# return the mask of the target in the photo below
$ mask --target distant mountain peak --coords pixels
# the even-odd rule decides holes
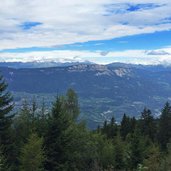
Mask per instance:
[[[18,68],[41,68],[56,67],[66,67],[76,65],[84,64],[89,65],[94,63],[88,61],[80,62],[66,62],[62,63],[64,62],[47,61],[48,62],[43,61],[35,60],[37,61],[29,62],[0,62],[0,67]]]

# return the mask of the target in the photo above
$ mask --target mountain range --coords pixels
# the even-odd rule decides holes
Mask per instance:
[[[41,68],[56,67],[63,67],[82,64],[91,64],[93,63],[88,61],[80,62],[65,62],[65,63],[53,61],[43,62],[45,61],[34,61],[30,62],[0,62],[0,67],[4,67],[17,68],[15,69],[20,68]]]
[[[119,63],[115,63],[107,65],[102,65],[87,63],[60,64],[60,66],[35,68],[35,65],[26,66],[24,67],[14,63],[7,64],[3,63],[0,63],[0,69],[9,84],[9,89],[14,95],[16,106],[21,104],[21,99],[36,96],[40,104],[43,97],[45,100],[48,107],[50,105],[56,95],[65,93],[68,88],[73,88],[77,93],[79,98],[81,111],[80,119],[85,119],[90,127],[93,128],[114,116],[119,123],[124,113],[134,116],[139,117],[144,107],[150,108],[155,116],[158,116],[164,103],[171,100],[171,66],[153,65],[138,65]]]

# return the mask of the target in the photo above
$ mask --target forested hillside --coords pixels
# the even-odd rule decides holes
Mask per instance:
[[[3,77],[0,77],[0,171],[141,171],[145,170],[150,171],[169,171],[171,163],[171,147],[170,143],[171,133],[171,105],[167,102],[161,111],[161,116],[155,119],[150,109],[145,108],[141,113],[140,119],[128,116],[125,113],[120,124],[116,124],[114,116],[108,121],[104,121],[103,126],[99,126],[93,131],[87,129],[84,122],[77,122],[80,111],[78,104],[78,98],[76,93],[72,89],[68,89],[65,95],[56,97],[55,101],[53,103],[51,110],[47,112],[43,102],[41,106],[37,106],[36,99],[29,105],[26,99],[17,113],[12,112],[14,106],[12,96],[7,89],[7,85]]]

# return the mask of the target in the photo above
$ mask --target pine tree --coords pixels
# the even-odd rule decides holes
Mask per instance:
[[[37,135],[43,136],[47,133],[46,132],[48,125],[48,112],[46,112],[46,107],[44,99],[43,99],[40,112],[39,112],[37,116],[36,114],[36,122],[35,124],[37,133],[39,134]],[[41,131],[44,130],[46,131]]]
[[[160,170],[161,160],[161,153],[159,147],[153,144],[152,145],[148,147],[148,153],[147,157],[144,161],[143,164],[144,162],[144,167],[145,165],[147,169],[145,170],[150,171],[162,171]]]
[[[121,135],[117,135],[116,140],[114,142],[114,167],[117,171],[118,170],[124,169],[125,165],[125,153],[124,144],[120,136]]]
[[[71,120],[68,114],[66,113],[65,104],[64,98],[58,97],[57,98],[52,108],[52,113],[49,119],[49,122],[46,135],[45,136],[45,151],[47,158],[45,166],[47,171],[58,171],[63,170],[60,168],[64,167],[65,159],[65,147],[69,141],[67,136],[66,138],[66,131],[69,127],[71,122]]]
[[[108,124],[106,119],[103,124],[102,131],[103,135],[104,134],[108,131]]]
[[[156,127],[154,119],[150,110],[146,108],[145,107],[142,113],[141,112],[141,117],[139,127],[141,132],[144,136],[148,136],[153,142],[156,135]]]
[[[98,138],[96,138],[101,136],[101,134],[96,134],[91,132],[86,129],[85,124],[81,123],[78,124],[74,123],[76,124],[72,124],[66,132],[66,136],[68,139],[67,144],[65,147],[65,159],[66,157],[65,166],[66,170],[72,171],[79,170],[90,170],[91,167],[94,162],[94,160],[96,156],[98,150],[97,149]]]
[[[21,150],[20,163],[21,163],[20,170],[23,171],[43,171],[43,163],[45,159],[44,153],[42,145],[43,145],[43,139],[38,137],[34,132],[33,134],[31,134],[29,138],[27,143],[23,146]]]
[[[161,161],[160,170],[158,171],[170,171],[171,169],[171,145],[170,141],[167,145],[167,154],[166,152],[165,156],[163,156],[162,160],[159,161]]]
[[[162,112],[159,122],[159,133],[158,138],[159,136],[159,142],[161,146],[162,149],[166,150],[167,146],[167,143],[169,143],[169,139],[171,138],[171,107],[169,103],[167,102],[164,107],[162,111]]]
[[[13,145],[12,132],[11,128],[12,120],[14,116],[15,115],[10,114],[13,108],[13,104],[12,101],[13,99],[11,95],[7,90],[7,84],[2,76],[0,76],[0,145],[4,146],[3,147],[3,152],[4,156],[11,165],[13,162],[13,157],[14,157],[12,153],[13,153]]]
[[[33,118],[37,116],[34,115],[36,115],[36,111],[38,107],[37,104],[35,97],[33,97],[31,110],[31,114]]]
[[[130,126],[131,128],[130,129],[132,134],[134,132],[137,126],[137,121],[135,117],[131,117],[133,118],[130,118]]]
[[[15,118],[14,123],[15,133],[17,144],[17,146],[22,146],[22,144],[26,143],[28,138],[29,137],[31,133],[34,128],[33,121],[32,113],[28,103],[25,99],[22,105],[21,110],[19,112],[17,117]]]
[[[109,131],[107,136],[109,137],[107,138],[111,138],[111,139],[117,136],[117,132],[118,130],[116,122],[114,117],[112,117],[109,125],[108,124],[109,128]]]
[[[67,113],[74,119],[72,120],[76,120],[80,112],[78,101],[78,99],[77,95],[73,89],[68,89],[66,96],[66,105]]]
[[[127,116],[125,115],[127,114],[124,114],[121,122],[120,131],[121,136],[123,139],[124,141],[126,138],[126,136],[129,135],[127,134],[131,132],[130,118]]]
[[[41,112],[40,117],[44,119],[46,118],[46,106],[44,98],[43,97],[41,108]]]
[[[145,142],[143,138],[142,136],[141,138],[141,134],[137,128],[131,136],[129,144],[129,166],[132,170],[138,167],[138,164],[142,164],[145,154]]]
[[[7,161],[4,156],[2,152],[2,148],[3,148],[1,145],[0,150],[0,171],[9,171],[9,167],[8,166]]]
[[[116,122],[115,124],[115,119],[116,118],[112,117],[110,122],[109,125],[105,119],[104,124],[101,130],[102,134],[104,134],[108,137],[106,138],[112,139],[117,136],[118,128]]]

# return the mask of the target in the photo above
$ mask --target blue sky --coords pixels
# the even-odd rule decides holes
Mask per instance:
[[[21,24],[20,26],[22,30],[26,30],[26,31],[31,29],[39,25],[44,24],[39,22],[33,22],[27,21],[22,23]]]
[[[73,0],[67,1],[53,0],[53,2],[47,1],[43,2],[40,0],[26,0],[23,2],[16,0],[7,0],[0,3],[0,61],[20,61],[24,62],[31,61],[39,61],[43,62],[50,61],[63,62],[84,61],[88,60],[94,62],[104,64],[114,62],[139,63],[144,64],[171,64],[171,4],[170,0],[139,0],[136,4],[136,0],[119,0],[116,2],[112,0],[88,0],[84,2],[80,0]]]

